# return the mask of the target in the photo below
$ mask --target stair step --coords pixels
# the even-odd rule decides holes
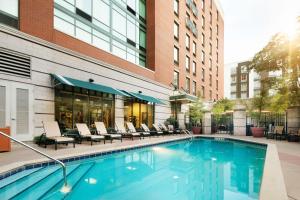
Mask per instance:
[[[32,200],[39,199],[44,193],[46,191],[62,181],[63,181],[63,172],[61,168],[60,170],[56,171],[49,176],[40,181],[19,193],[15,196],[12,198],[15,200],[28,199]],[[78,168],[80,166],[78,165],[72,165],[67,168],[67,175],[68,175]]]
[[[1,180],[0,185],[0,189],[1,189],[8,186],[9,184],[13,184],[12,183],[17,181],[38,171],[44,169],[41,167],[39,168],[35,168],[27,170],[25,170],[21,172],[15,174],[6,178]]]
[[[68,176],[68,185],[71,189],[71,192],[80,180],[84,177],[86,173],[88,173],[95,163],[93,162],[91,163],[81,164],[76,170],[76,171]],[[69,194],[70,193],[64,193],[59,190],[63,187],[63,182],[62,182],[58,184],[39,199],[47,200],[52,199],[65,199],[63,198]]]
[[[31,174],[33,175],[27,176],[0,189],[0,195],[1,199],[10,199],[21,191],[22,191],[39,181],[43,179],[49,175],[49,174],[53,173],[59,169],[59,167],[57,166],[54,166],[50,167],[45,167],[41,170],[40,170],[36,173]]]

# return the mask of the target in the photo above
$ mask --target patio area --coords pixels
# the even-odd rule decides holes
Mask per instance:
[[[300,186],[299,182],[300,178],[300,143],[293,143],[285,141],[268,140],[264,138],[257,138],[242,136],[216,135],[206,135],[208,136],[223,137],[239,139],[264,143],[275,144],[277,147],[283,173],[288,194],[290,200],[300,200]],[[39,147],[37,145],[30,143],[29,144],[42,151],[56,158],[59,158],[77,156],[83,154],[87,154],[104,151],[109,151],[115,149],[121,149],[149,144],[153,144],[173,140],[188,138],[186,135],[177,135],[175,136],[155,137],[132,141],[127,139],[122,142],[118,141],[114,141],[113,143],[99,144],[99,143],[92,146],[89,143],[77,144],[75,149],[70,145],[67,147],[62,144],[56,152],[51,145],[47,148]],[[0,153],[0,173],[27,163],[34,162],[32,161],[38,162],[46,160],[38,154],[31,151],[17,144],[12,144],[12,152]]]

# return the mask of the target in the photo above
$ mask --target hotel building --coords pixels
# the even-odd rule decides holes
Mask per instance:
[[[22,140],[29,140],[43,132],[42,122],[57,120],[63,130],[73,129],[78,122],[86,123],[91,127],[95,121],[104,121],[107,127],[114,127],[115,122],[132,121],[137,128],[143,122],[151,127],[153,123],[162,123],[172,115],[177,118],[180,126],[184,126],[189,121],[186,113],[189,103],[195,99],[195,95],[199,92],[206,102],[223,98],[223,74],[224,24],[222,10],[217,0],[61,0],[2,0],[0,4],[0,127],[10,126],[13,136]]]

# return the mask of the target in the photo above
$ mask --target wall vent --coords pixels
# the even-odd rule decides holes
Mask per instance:
[[[23,54],[13,51],[4,48],[0,48],[0,73],[11,74],[9,75],[19,76],[27,78],[31,78],[30,58],[28,55]]]

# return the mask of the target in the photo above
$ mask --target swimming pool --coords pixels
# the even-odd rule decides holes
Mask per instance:
[[[129,200],[151,200],[156,199],[171,200],[251,200],[258,199],[263,171],[266,150],[266,146],[256,145],[228,140],[202,139],[187,140],[137,149],[109,155],[72,162],[67,164],[68,182],[72,192],[66,193],[60,192],[63,184],[60,166],[41,167],[23,171],[0,181],[0,199],[74,199]]]

